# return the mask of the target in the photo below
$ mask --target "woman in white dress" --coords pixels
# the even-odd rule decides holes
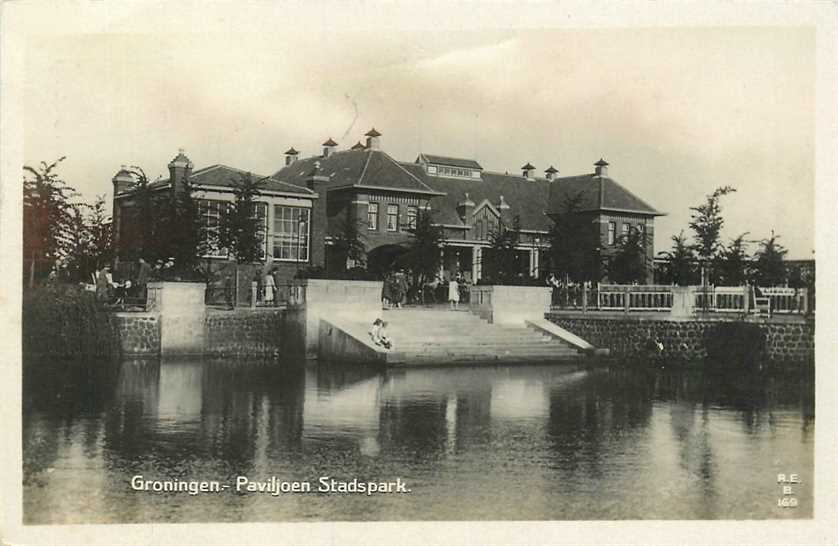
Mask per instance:
[[[264,293],[264,303],[267,305],[273,305],[274,301],[274,295],[276,284],[272,272],[269,272],[264,275],[263,279]]]
[[[456,276],[452,276],[449,282],[448,293],[448,298],[452,310],[456,310],[460,299],[459,292],[459,284]]]

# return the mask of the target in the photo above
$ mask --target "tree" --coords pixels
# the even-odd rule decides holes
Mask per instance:
[[[137,166],[132,166],[129,170],[135,180],[134,191],[136,206],[131,208],[124,208],[121,213],[125,216],[122,221],[124,227],[124,236],[120,239],[125,239],[120,249],[120,254],[129,259],[134,259],[142,257],[151,262],[169,258],[165,244],[165,235],[162,231],[162,225],[163,208],[168,204],[164,202],[163,192],[156,192],[144,170]]]
[[[358,268],[365,268],[367,255],[366,250],[365,237],[358,222],[347,218],[338,222],[337,231],[332,237],[332,251],[335,258],[330,266],[341,271],[349,267]]]
[[[647,270],[647,263],[645,233],[633,228],[628,233],[619,237],[617,250],[608,265],[608,274],[611,281],[620,284],[640,283],[645,282]]]
[[[442,228],[434,224],[432,215],[429,211],[421,209],[417,214],[415,227],[406,229],[410,235],[406,252],[398,258],[398,264],[404,266],[413,272],[413,281],[415,286],[421,286],[431,281],[438,273],[441,261],[440,250],[444,242],[444,233]]]
[[[561,213],[554,218],[554,224],[549,232],[550,248],[550,270],[561,278],[565,278],[575,282],[594,280],[597,270],[598,254],[595,250],[599,245],[598,237],[589,218],[581,213],[581,206],[583,195],[581,192],[574,196],[566,196]]]
[[[716,255],[720,246],[720,235],[724,222],[721,212],[720,200],[722,196],[735,192],[735,188],[727,186],[717,188],[712,194],[706,196],[705,203],[697,207],[690,207],[692,212],[689,227],[694,231],[696,243],[695,247],[697,255],[701,258],[708,259]]]
[[[238,180],[233,180],[232,185],[235,201],[229,206],[222,210],[217,242],[222,247],[227,249],[236,259],[238,263],[254,263],[264,259],[265,220],[264,211],[260,211],[257,199],[268,178],[256,179],[251,173],[241,174]],[[206,245],[210,246],[215,244],[205,231],[203,239]]]
[[[84,203],[74,204],[72,208],[68,241],[68,251],[64,261],[63,273],[67,276],[68,280],[90,282],[91,275],[112,259],[111,222],[105,211],[105,196],[101,195],[97,197],[92,205]]]
[[[729,245],[721,247],[715,263],[716,283],[723,286],[739,286],[745,284],[748,278],[749,260],[747,253],[747,246],[748,242],[745,240],[746,232],[731,240]]]
[[[485,249],[483,256],[483,276],[489,283],[510,285],[520,283],[523,279],[518,253],[516,249],[520,240],[520,220],[517,215],[513,220],[512,225],[508,227],[501,223],[498,230],[489,234],[490,248]]]
[[[162,241],[165,252],[170,258],[174,258],[174,266],[172,274],[176,280],[196,280],[204,278],[204,274],[200,270],[200,257],[210,252],[209,242],[203,235],[205,231],[202,225],[197,201],[194,197],[194,188],[189,178],[179,181],[184,187],[180,190],[172,188],[171,200],[162,207],[163,213],[159,227],[161,232],[156,235]]]
[[[106,208],[106,199],[105,195],[98,195],[92,206],[88,206],[88,211],[86,222],[90,239],[90,252],[91,264],[94,269],[99,269],[106,263],[110,262],[113,257],[113,226],[111,218],[107,215]]]
[[[55,173],[58,164],[66,158],[62,157],[52,163],[41,162],[38,167],[24,166],[23,193],[23,240],[24,262],[29,268],[28,274],[30,287],[34,286],[36,277],[44,277],[55,263],[67,255],[74,214],[74,209],[71,200],[76,194],[75,190]]]
[[[754,281],[757,286],[768,287],[782,285],[786,279],[786,272],[783,260],[788,251],[778,243],[779,236],[775,235],[772,229],[770,237],[759,242],[760,247],[755,254],[753,277]]]
[[[695,252],[693,247],[686,242],[686,238],[683,231],[678,234],[671,237],[673,244],[672,250],[661,252],[659,255],[665,259],[664,274],[666,281],[681,286],[686,286],[694,283],[696,274],[695,269]]]
[[[720,198],[736,191],[734,187],[728,186],[718,187],[711,195],[707,195],[705,203],[697,207],[690,207],[692,212],[689,227],[693,230],[695,239],[695,251],[702,265],[702,280],[706,284],[711,273],[707,269],[717,255],[720,247],[720,236],[724,221],[721,213]]]

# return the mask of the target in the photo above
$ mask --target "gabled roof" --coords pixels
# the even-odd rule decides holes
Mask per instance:
[[[300,153],[292,147],[284,153],[286,154],[284,155],[297,155]]]
[[[551,165],[545,171],[545,173],[552,173],[550,174],[558,173],[559,171]]]
[[[496,209],[499,204],[501,194],[510,208],[508,212],[511,218],[519,215],[522,229],[529,230],[548,231],[553,223],[545,214],[551,182],[543,179],[527,179],[518,175],[503,174],[489,171],[482,171],[482,180],[472,180],[430,176],[426,175],[422,166],[414,163],[401,163],[405,168],[410,170],[417,176],[422,177],[426,184],[445,195],[431,200],[435,223],[449,225],[463,225],[456,209],[459,203],[463,200],[466,192],[470,193],[469,198],[480,206],[485,199]]]
[[[366,148],[364,144],[363,145],[360,141],[358,142],[349,149],[353,150],[363,150]]]
[[[520,168],[523,170],[533,170],[536,168],[528,162],[523,166]]]
[[[373,127],[371,130],[364,134],[366,135],[364,136],[375,137],[381,136],[381,133],[380,133]]]
[[[422,161],[433,164],[481,170],[484,168],[476,161],[472,159],[456,158],[445,156],[427,154],[421,153],[417,158],[416,162],[418,163]]]
[[[321,145],[331,147],[339,145],[331,138],[331,137]]]
[[[190,181],[194,184],[204,186],[231,187],[239,180],[241,176],[247,174],[247,171],[242,170],[220,164],[216,164],[193,172],[190,177]],[[314,195],[315,193],[307,187],[293,184],[272,177],[251,173],[255,179],[266,179],[264,184],[262,190],[281,193],[285,193],[305,195]]]
[[[555,178],[550,184],[550,191],[548,213],[553,214],[560,214],[566,210],[568,200],[579,196],[580,200],[579,205],[581,211],[601,211],[624,212],[654,216],[664,215],[652,207],[611,178],[591,174],[576,176]]]
[[[246,171],[220,164],[216,164],[193,171],[190,176],[189,180],[194,185],[209,187],[232,188],[235,184]],[[267,179],[262,187],[264,191],[305,196],[316,196],[315,192],[306,187],[293,184],[272,177],[251,173],[255,179]],[[169,186],[170,179],[166,178],[155,181],[149,186],[154,189]]]
[[[274,177],[298,185],[304,186],[307,180],[316,173],[317,176],[327,178],[329,182],[322,182],[323,186],[329,190],[349,187],[398,191],[431,195],[438,195],[436,191],[413,173],[383,151],[362,149],[364,150],[345,150],[333,153],[327,157],[318,156],[298,160],[274,173]]]

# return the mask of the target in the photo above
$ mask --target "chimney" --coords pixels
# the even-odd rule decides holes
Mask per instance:
[[[380,150],[380,138],[381,134],[373,127],[370,131],[365,134],[367,141],[366,148],[372,150]]]
[[[545,170],[545,175],[547,180],[550,181],[554,180],[555,177],[558,172],[559,174],[559,170],[555,168],[551,165],[548,169]]]
[[[298,157],[299,152],[292,147],[285,152],[285,164],[286,166],[290,165],[297,160],[297,155]]]
[[[602,157],[600,160],[595,163],[595,176],[608,177],[608,167],[609,163],[605,161]]]
[[[116,173],[112,179],[114,190],[114,196],[127,190],[133,185],[135,181],[133,175],[128,170],[126,166],[122,165],[120,170]]]
[[[463,222],[467,224],[475,205],[474,201],[471,200],[468,192],[464,192],[464,199],[457,203],[457,210],[458,214]]]
[[[184,189],[184,183],[188,178],[192,172],[193,164],[185,154],[185,150],[181,148],[178,152],[178,154],[168,165],[170,176],[170,183],[174,191],[174,195]]]
[[[523,177],[527,179],[532,179],[532,173],[534,172],[535,168],[535,167],[528,162],[520,169],[522,169]]]
[[[330,156],[334,152],[336,147],[337,147],[337,143],[330,137],[327,141],[322,144],[323,148],[323,157],[326,158]]]
[[[358,142],[350,148],[353,151],[361,150],[365,150],[366,148],[360,141]]]

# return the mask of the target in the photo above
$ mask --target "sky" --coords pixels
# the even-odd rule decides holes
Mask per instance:
[[[803,27],[531,28],[349,29],[333,24],[272,25],[272,20],[261,20],[252,29],[241,25],[228,31],[174,32],[145,25],[138,31],[124,32],[125,25],[101,31],[29,36],[25,50],[23,157],[29,165],[67,155],[59,173],[87,199],[113,192],[110,180],[122,164],[142,166],[149,173],[167,176],[167,164],[182,147],[198,168],[218,163],[269,175],[284,165],[283,151],[292,146],[309,156],[320,152],[320,144],[330,136],[346,149],[373,126],[382,133],[382,149],[399,160],[412,161],[421,152],[477,159],[488,170],[516,172],[528,161],[541,171],[554,164],[563,176],[589,173],[600,156],[610,162],[609,175],[666,215],[656,220],[655,250],[668,250],[671,236],[687,229],[691,210],[718,186],[732,185],[738,192],[723,198],[724,241],[748,231],[747,239],[760,240],[775,232],[793,259],[814,257],[815,33]]]

